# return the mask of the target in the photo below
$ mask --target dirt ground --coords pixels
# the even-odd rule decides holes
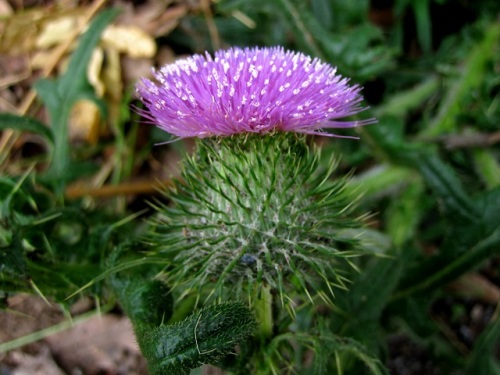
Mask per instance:
[[[139,351],[130,322],[127,318],[114,314],[97,315],[91,316],[80,322],[75,318],[73,327],[58,305],[50,304],[40,298],[27,295],[18,295],[8,300],[9,307],[8,311],[0,311],[0,343],[5,343],[11,340],[31,334],[50,327],[59,327],[58,323],[65,322],[68,328],[57,333],[48,335],[40,340],[2,354],[0,358],[0,375],[26,375],[30,374],[47,375],[84,374],[92,375],[96,374],[117,375],[121,374],[134,375],[147,374],[146,363]],[[89,308],[90,301],[81,301],[72,308],[72,313],[76,316]]]
[[[23,294],[8,298],[8,310],[0,310],[0,347],[21,337],[28,339],[36,332],[47,332],[40,339],[7,351],[0,350],[0,375],[148,375],[147,364],[140,352],[129,319],[119,314],[111,313],[99,314],[90,300],[82,300],[75,304],[70,311],[72,318],[72,322],[58,305],[49,303],[41,298],[31,295]],[[196,374],[203,375],[222,375],[222,371],[210,366],[205,366]],[[62,327],[59,332],[53,333],[58,327]]]

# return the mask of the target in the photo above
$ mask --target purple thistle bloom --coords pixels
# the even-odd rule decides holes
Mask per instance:
[[[187,137],[227,136],[243,132],[260,133],[280,131],[339,136],[321,131],[326,128],[349,128],[374,123],[374,119],[359,121],[336,121],[364,110],[360,105],[362,98],[360,94],[361,89],[358,85],[348,86],[348,79],[336,74],[336,68],[300,53],[286,51],[281,47],[267,48],[235,48],[216,52],[213,59],[209,54],[193,56],[165,66],[153,73],[157,83],[147,79],[140,80],[136,89],[139,97],[150,111],[140,111],[143,115],[163,130],[182,138]]]

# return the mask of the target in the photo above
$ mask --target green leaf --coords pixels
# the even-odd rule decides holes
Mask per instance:
[[[26,265],[24,259],[24,254],[25,250],[22,243],[22,238],[19,232],[20,222],[26,221],[29,222],[32,220],[30,216],[36,213],[36,206],[31,196],[22,189],[22,185],[28,175],[28,171],[18,182],[14,181],[10,178],[0,177],[0,270],[1,274],[0,281],[0,290],[4,290],[4,283],[7,278],[7,273],[17,278],[26,274]]]
[[[446,216],[451,217],[465,221],[474,221],[479,218],[480,212],[477,208],[452,169],[445,163],[440,158],[436,149],[424,144],[413,144],[405,143],[391,135],[392,130],[383,124],[379,124],[368,128],[365,130],[380,152],[394,164],[400,166],[410,167],[418,171],[422,176],[427,184],[439,200],[441,204]]]
[[[415,16],[417,29],[417,33],[420,46],[425,53],[431,52],[432,46],[432,42],[430,12],[429,8],[430,6],[430,1],[417,0],[412,2],[411,6],[412,5]]]
[[[500,229],[500,187],[495,190],[482,194],[472,201],[475,208],[480,214],[476,217],[466,220],[452,216],[448,217],[450,228],[444,240],[441,253],[446,256],[451,260],[457,256],[471,251],[473,247],[494,235],[494,233]]]
[[[500,187],[500,163],[498,159],[493,150],[490,150],[481,148],[479,149],[475,149],[473,152],[474,163],[476,167],[486,186],[490,189]]]
[[[342,309],[342,314],[339,314],[332,322],[335,326],[334,331],[344,336],[348,336],[361,341],[368,345],[369,349],[374,349],[379,345],[378,334],[376,328],[383,311],[399,281],[404,269],[403,258],[398,256],[393,258],[379,258],[373,259],[349,288],[349,291],[341,292],[337,292],[336,304]]]
[[[136,332],[141,351],[148,361],[150,372],[154,375],[187,375],[191,369],[198,367],[206,363],[214,363],[234,350],[235,346],[252,334],[255,327],[255,321],[249,309],[240,303],[225,303],[208,307],[198,311],[181,322],[170,325],[161,325],[154,328],[137,326]]]
[[[61,97],[58,91],[57,80],[53,80],[45,78],[35,82],[34,87],[37,91],[38,95],[45,105],[51,117],[54,115],[53,112],[58,110],[62,106],[64,98]],[[54,133],[54,120],[55,119],[51,118],[52,122],[52,129]]]
[[[367,369],[371,374],[378,375],[387,375],[388,371],[380,361],[361,342],[348,337],[335,335],[330,332],[328,326],[320,319],[318,326],[307,332],[288,332],[275,336],[266,348],[265,359],[265,370],[261,373],[281,373],[277,370],[284,367],[279,363],[284,360],[282,353],[284,351],[288,352],[288,356],[302,357],[304,353],[300,351],[300,348],[309,348],[313,351],[314,355],[312,366],[307,366],[296,373],[316,375],[333,374],[365,374]],[[332,370],[336,367],[336,371]]]
[[[311,55],[333,63],[337,66],[342,73],[361,79],[367,79],[386,69],[391,65],[392,52],[382,44],[383,37],[380,29],[367,22],[359,22],[364,16],[368,10],[368,2],[364,1],[338,3],[334,5],[334,15],[336,19],[333,23],[335,29],[328,29],[324,27],[312,11],[308,3],[300,0],[280,0],[276,2],[269,2],[274,8],[275,13],[283,16],[286,21],[286,26],[290,28],[300,49]]]
[[[420,150],[410,155],[414,165],[420,172],[431,189],[441,202],[445,211],[445,215],[460,220],[474,222],[480,217],[480,212],[467,193],[451,168],[440,159],[436,152],[428,152]]]
[[[25,116],[19,116],[14,114],[4,113],[0,113],[0,130],[11,129],[21,131],[26,131],[36,133],[42,136],[51,143],[55,142],[54,141],[54,136],[50,128],[49,128],[42,123],[35,119]]]
[[[169,320],[172,315],[173,309],[173,300],[170,290],[165,283],[158,280],[146,280],[138,275],[136,270],[134,270],[136,274],[128,277],[113,277],[112,284],[119,297],[120,302],[127,315],[135,325],[150,325],[154,327],[158,326]]]
[[[371,374],[376,375],[389,375],[388,371],[380,360],[370,352],[361,344],[357,341],[347,338],[342,338],[340,341],[340,347],[339,351],[343,352],[343,354],[346,354],[355,358],[364,364],[365,367],[369,370]],[[355,373],[359,373],[359,371],[355,371]]]
[[[373,109],[376,118],[379,119],[379,123],[384,123],[384,119],[380,117],[390,117],[405,118],[412,111],[416,110],[427,102],[431,96],[434,95],[439,86],[439,82],[436,76],[431,76],[431,77],[405,91],[398,92],[397,95],[393,95],[381,105]]]
[[[78,47],[72,55],[68,67],[67,72],[57,81],[58,93],[61,97],[67,96],[71,98],[78,97],[82,91],[86,91],[85,88],[89,87],[87,76],[87,72],[88,64],[93,53],[94,48],[100,40],[101,34],[107,26],[119,13],[119,9],[107,9],[96,16],[89,28],[81,38]]]
[[[51,158],[51,164],[47,173],[54,182],[57,194],[62,195],[66,179],[66,174],[70,160],[70,150],[68,138],[68,121],[71,110],[76,101],[83,98],[92,98],[94,102],[99,102],[94,93],[87,79],[87,68],[93,51],[100,38],[101,33],[110,22],[116,17],[118,10],[114,9],[108,9],[97,16],[87,30],[81,37],[77,48],[71,57],[67,71],[62,76],[55,80],[44,79],[35,83],[35,88],[46,107],[49,113],[55,146]]]
[[[497,253],[500,245],[500,188],[482,195],[473,201],[474,206],[481,214],[479,218],[468,221],[456,221],[450,220],[453,224],[443,243],[439,254],[422,262],[409,272],[409,276],[402,282],[401,290],[393,298],[401,298],[410,294],[434,289],[452,281],[461,275],[476,268],[483,262]]]
[[[327,358],[331,361],[333,352],[339,366],[337,368],[338,373],[350,373],[354,374],[365,373],[364,369],[368,369],[369,373],[375,375],[388,375],[388,371],[379,359],[363,345],[358,341],[344,337],[337,337],[333,335],[321,335],[319,341],[317,356],[321,355]],[[316,365],[312,374],[319,375],[329,373],[322,371],[321,367]],[[352,363],[354,359],[362,363],[363,367],[357,366],[356,362]],[[341,366],[345,364],[346,370]]]
[[[414,145],[399,143],[389,137],[384,137],[384,128],[372,127],[366,131],[374,139],[376,143],[395,164],[409,166],[418,170],[427,184],[439,200],[447,226],[447,231],[444,241],[441,245],[439,254],[421,262],[408,272],[401,284],[401,291],[396,294],[395,298],[399,298],[415,292],[422,292],[438,287],[475,268],[483,261],[492,255],[499,239],[498,218],[500,214],[495,207],[499,207],[498,192],[492,192],[486,196],[475,200],[468,194],[452,169],[440,159],[436,150],[424,145]]]
[[[293,27],[295,36],[298,38],[297,42],[304,50],[313,55],[324,59],[324,55],[315,35],[328,33],[321,26],[307,8],[304,2],[295,0],[280,0],[282,11],[291,26]]]
[[[484,37],[469,54],[463,65],[463,68],[457,79],[453,83],[442,101],[437,115],[427,129],[424,130],[423,135],[432,137],[451,132],[457,129],[458,125],[458,116],[463,110],[462,105],[465,97],[479,85],[483,80],[485,73],[486,64],[496,53],[500,36],[500,25],[495,19],[486,29]]]
[[[17,278],[26,276],[26,264],[23,257],[24,251],[19,242],[15,238],[10,245],[6,246],[0,247],[0,274],[2,275],[0,283],[0,290],[4,290],[4,283],[7,273]],[[4,228],[0,228],[1,231]]]
[[[490,324],[476,341],[474,348],[467,365],[466,372],[467,375],[487,375],[500,374],[500,365],[494,354],[496,348],[497,348],[500,341],[500,319],[497,318],[490,323]]]
[[[423,213],[423,208],[422,200],[424,192],[422,180],[410,181],[405,190],[401,192],[400,196],[394,198],[391,202],[386,212],[387,220],[387,230],[396,248],[400,248],[408,241],[414,238]]]

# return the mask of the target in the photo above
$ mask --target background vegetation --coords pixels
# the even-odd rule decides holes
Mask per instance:
[[[149,66],[165,64],[178,56],[232,46],[282,46],[316,56],[338,67],[339,72],[365,88],[363,92],[370,109],[364,114],[378,118],[378,124],[356,130],[361,141],[319,138],[327,159],[332,152],[341,158],[339,174],[353,172],[352,188],[365,192],[357,210],[372,212],[369,231],[384,257],[360,261],[360,273],[354,274],[348,291],[336,293],[337,311],[323,312],[324,326],[308,328],[328,330],[346,339],[340,356],[364,359],[357,343],[376,355],[392,374],[499,374],[500,228],[500,6],[497,1],[407,0],[382,1],[290,0],[176,1],[151,1],[35,4],[25,8],[4,1],[12,10],[1,18],[0,66],[2,70],[0,127],[3,131],[0,146],[0,290],[3,308],[9,308],[9,297],[24,291],[58,303],[65,312],[81,295],[91,295],[99,308],[110,311],[116,302],[105,281],[110,254],[115,247],[141,233],[157,179],[167,184],[176,171],[176,160],[191,149],[190,140],[154,147],[169,136],[141,122],[134,112],[133,82],[141,75],[147,75]],[[353,360],[344,373],[361,374],[367,368]],[[17,341],[0,344],[4,352],[19,345]],[[77,295],[73,294],[91,280],[97,281]],[[325,345],[325,356],[339,348]],[[80,32],[90,25],[90,30],[79,39]],[[64,30],[64,21],[73,25]]]

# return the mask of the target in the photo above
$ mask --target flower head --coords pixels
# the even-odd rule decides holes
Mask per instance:
[[[227,136],[239,133],[265,133],[273,131],[291,131],[300,133],[332,135],[321,130],[328,128],[348,128],[373,123],[373,119],[358,121],[337,121],[362,111],[360,89],[357,85],[348,86],[348,79],[336,74],[336,69],[328,64],[300,53],[286,51],[281,47],[267,48],[235,48],[216,52],[214,58],[208,54],[196,55],[165,66],[153,73],[157,83],[145,78],[137,84],[137,93],[148,109],[143,114],[160,128],[179,137]]]

